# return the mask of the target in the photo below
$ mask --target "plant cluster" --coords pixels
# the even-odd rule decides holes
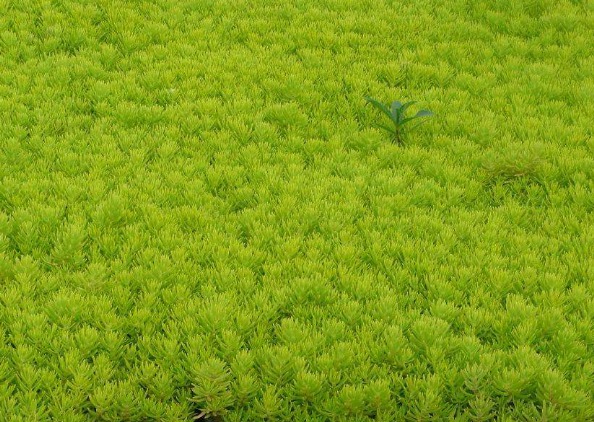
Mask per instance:
[[[0,1],[0,421],[128,421],[253,420],[352,421],[527,420],[586,421],[594,419],[594,166],[590,99],[594,93],[593,29],[585,2],[439,1],[427,8],[415,2],[309,1],[168,0],[120,2],[80,0]],[[407,148],[392,143],[371,126],[378,116],[359,102],[364,93],[381,93],[382,98],[422,98],[440,118],[439,124],[421,126]],[[511,146],[533,144],[545,160],[534,166]],[[510,184],[526,185],[521,197],[510,193]]]

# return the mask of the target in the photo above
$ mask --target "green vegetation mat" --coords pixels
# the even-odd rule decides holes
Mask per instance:
[[[590,0],[451,0],[429,1],[337,0],[160,0],[150,1],[0,0],[0,421],[187,421],[191,420],[402,421],[593,421],[594,415],[594,3]],[[367,94],[384,102],[416,100],[411,114],[425,107],[436,114],[398,144],[376,125],[385,118],[365,101]]]

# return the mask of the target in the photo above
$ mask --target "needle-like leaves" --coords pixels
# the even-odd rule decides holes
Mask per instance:
[[[594,421],[594,261],[587,251],[594,249],[594,164],[591,116],[594,109],[586,100],[594,91],[591,48],[594,29],[584,17],[584,1],[531,0],[509,9],[494,1],[442,1],[439,14],[415,4],[398,10],[398,30],[407,37],[396,58],[386,40],[394,34],[394,2],[343,0],[335,7],[322,7],[316,0],[271,4],[269,0],[234,1],[134,1],[0,1],[0,416],[0,422],[40,420],[71,421],[348,421],[515,420]],[[402,148],[380,138],[402,140],[433,113],[445,108],[452,111],[431,143]],[[362,97],[381,88],[405,90],[406,96],[379,94],[368,109]],[[372,130],[359,130],[361,112],[370,113]],[[362,102],[354,112],[345,111],[353,94]],[[419,21],[433,23],[417,32]],[[558,32],[565,34],[560,52]]]

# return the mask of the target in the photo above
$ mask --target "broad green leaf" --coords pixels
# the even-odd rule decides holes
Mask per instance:
[[[415,102],[417,101],[411,101],[404,103],[401,108],[400,112],[401,114],[401,118],[403,118],[407,109],[412,105],[417,103]]]
[[[399,122],[400,126],[402,126],[408,123],[409,123],[414,120],[418,118],[414,116],[413,117],[409,117],[404,119]]]
[[[410,122],[410,121],[423,117],[428,117],[433,115],[433,113],[428,110],[420,110],[416,115],[408,118],[403,119],[400,123],[400,125],[403,125]]]
[[[400,110],[402,106],[401,102],[399,101],[393,101],[391,105],[391,111],[393,116],[397,116],[400,114]]]
[[[376,124],[375,126],[379,128],[383,129],[393,134],[396,134],[397,132],[395,128],[392,128],[388,126],[381,124]]]
[[[428,110],[419,110],[414,117],[416,118],[419,117],[429,117],[434,115],[434,113]]]
[[[391,113],[388,107],[384,104],[371,97],[367,96],[366,95],[365,99],[381,111],[392,120],[393,118]]]

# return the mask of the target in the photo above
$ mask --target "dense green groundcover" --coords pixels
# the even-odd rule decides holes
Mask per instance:
[[[594,47],[594,4],[592,0],[296,0],[292,1],[244,0],[0,0],[0,421],[184,421],[197,417],[223,421],[280,420],[315,421],[335,420],[594,421]],[[384,100],[416,100],[437,114],[399,145],[375,127],[383,117],[364,102],[365,94]]]

